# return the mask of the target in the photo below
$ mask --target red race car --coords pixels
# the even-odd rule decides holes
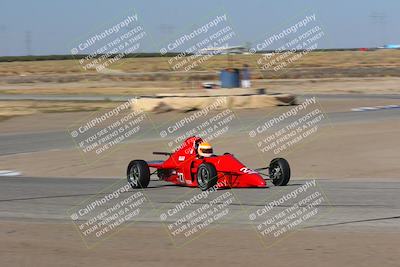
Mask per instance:
[[[150,176],[156,173],[160,180],[171,182],[178,185],[183,185],[191,187],[198,187],[202,190],[206,190],[212,187],[225,188],[266,187],[266,180],[271,180],[274,185],[279,186],[286,186],[290,179],[290,168],[288,162],[282,158],[276,158],[271,161],[268,167],[261,168],[253,170],[245,166],[230,153],[226,153],[222,155],[214,155],[211,146],[200,138],[194,136],[186,139],[180,147],[174,153],[162,152],[152,152],[156,155],[164,155],[169,157],[164,161],[154,161],[134,160],[129,163],[127,170],[127,180],[133,188],[146,188],[150,181]],[[268,170],[268,174],[260,172],[263,170]],[[150,168],[156,169],[154,172],[150,172]]]

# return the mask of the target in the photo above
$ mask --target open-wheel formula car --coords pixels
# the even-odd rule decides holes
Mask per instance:
[[[266,187],[266,181],[270,179],[275,186],[286,186],[290,179],[290,168],[288,162],[282,158],[276,158],[271,161],[269,166],[257,169],[252,169],[248,168],[238,160],[232,154],[228,153],[221,155],[214,155],[211,146],[200,138],[194,136],[186,139],[181,146],[172,153],[166,152],[152,152],[156,155],[164,155],[169,157],[163,161],[154,161],[134,160],[130,162],[127,168],[127,180],[133,188],[146,188],[149,184],[151,175],[156,173],[160,180],[191,187],[198,187],[202,190],[206,190],[212,187],[225,188]],[[266,169],[269,173],[262,173]],[[155,169],[152,173],[149,169]]]

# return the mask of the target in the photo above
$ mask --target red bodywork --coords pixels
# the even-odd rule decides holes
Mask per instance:
[[[214,165],[218,174],[217,188],[242,187],[266,187],[266,183],[262,176],[255,171],[246,167],[231,154],[227,153],[223,155],[206,158],[198,158],[196,150],[196,145],[202,142],[202,139],[198,137],[190,137],[184,141],[180,148],[170,155],[168,159],[164,161],[156,162],[148,161],[148,166],[158,170],[158,174],[161,179],[175,184],[193,187],[197,187],[198,185],[196,177],[198,168],[204,162],[210,163]]]

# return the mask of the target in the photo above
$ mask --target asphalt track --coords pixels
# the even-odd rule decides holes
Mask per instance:
[[[383,231],[394,231],[400,230],[400,182],[389,181],[383,182],[368,182],[362,181],[342,182],[338,180],[317,180],[318,190],[325,195],[325,201],[318,205],[319,215],[316,219],[305,222],[301,227],[326,230],[341,228],[355,230],[360,228]],[[84,179],[58,178],[2,177],[0,181],[0,220],[71,222],[69,210],[81,207],[83,202],[92,198],[99,199],[114,191],[110,190],[103,190],[116,183],[124,184],[123,180],[88,178]],[[232,194],[235,200],[230,205],[230,218],[221,222],[224,226],[251,225],[260,221],[250,221],[249,215],[271,202],[305,184],[308,180],[293,180],[287,187],[274,187],[255,189],[232,189],[220,190],[212,193],[216,197],[228,192]],[[151,181],[150,187],[142,191],[149,201],[142,206],[145,215],[135,220],[145,224],[161,223],[160,214],[164,213],[183,201],[201,193],[200,189],[177,186],[158,181]],[[115,205],[119,201],[132,195],[138,190],[132,190],[121,194],[120,198],[109,202],[109,206]],[[187,208],[187,212],[192,211],[207,203],[207,199],[203,199]],[[294,200],[290,200],[275,209],[281,211],[294,204]]]

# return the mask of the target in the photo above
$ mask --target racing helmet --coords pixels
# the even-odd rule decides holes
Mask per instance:
[[[199,144],[197,151],[198,151],[198,155],[202,157],[211,157],[213,154],[213,150],[212,146],[208,143],[207,142],[203,142]]]

